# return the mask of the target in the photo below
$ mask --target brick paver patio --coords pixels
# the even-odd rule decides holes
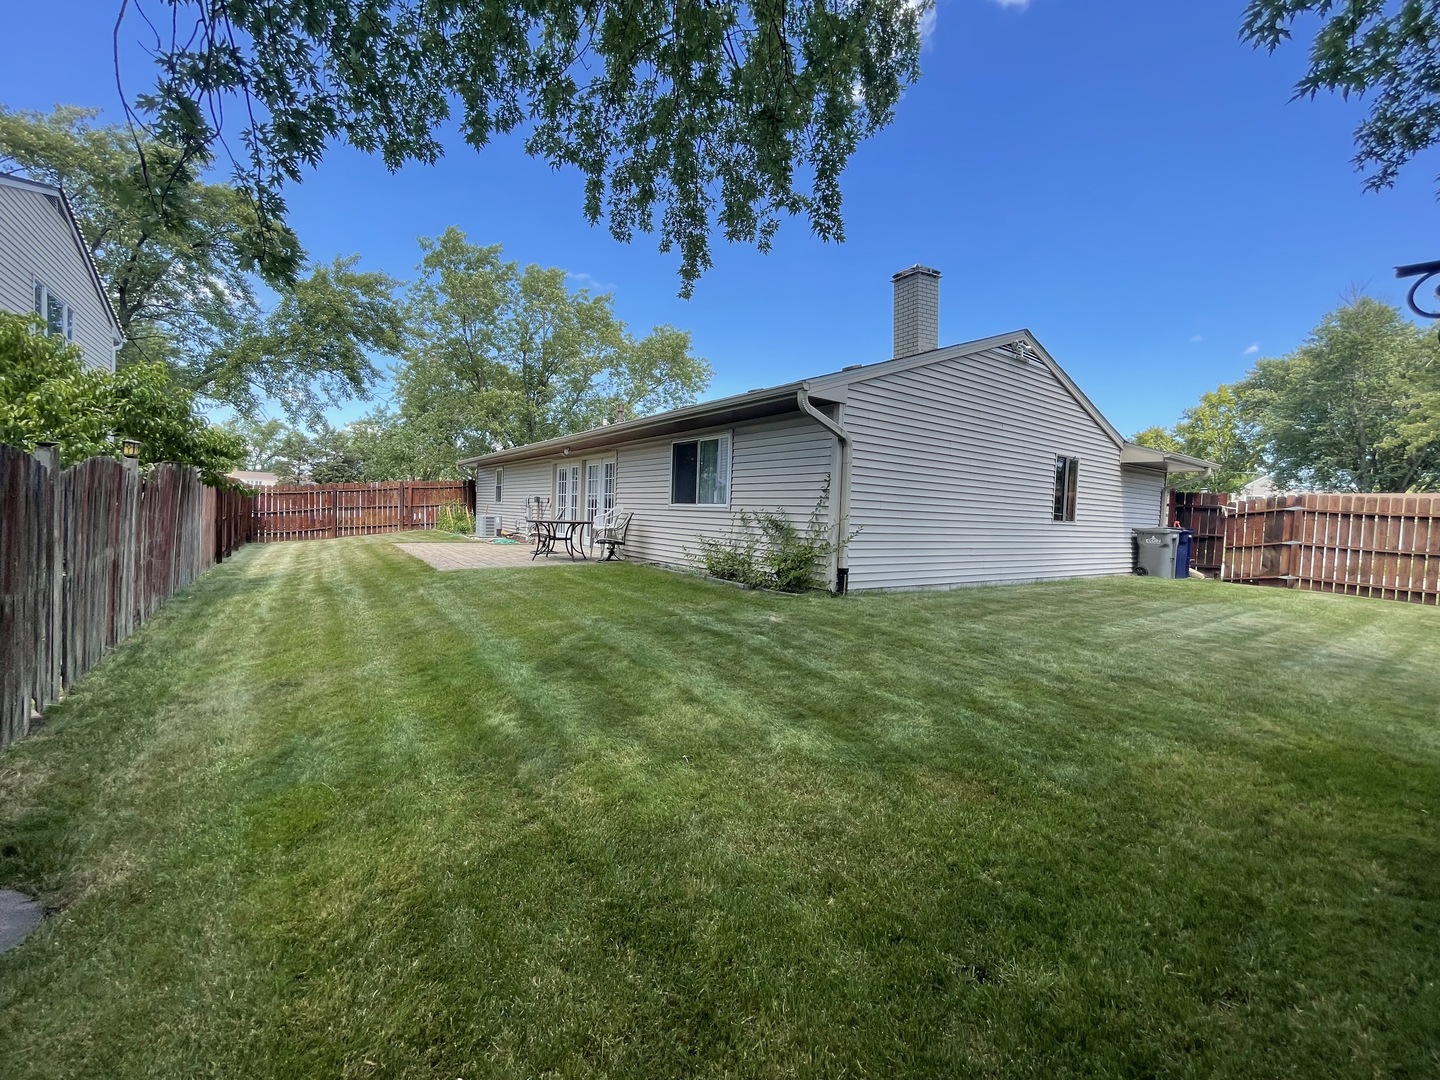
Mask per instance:
[[[505,545],[475,541],[437,543],[415,542],[398,542],[396,546],[407,553],[426,562],[440,571],[555,566],[590,565],[596,561],[593,557],[589,561],[578,559],[573,561],[561,551],[554,555],[531,559],[531,545],[523,543]]]

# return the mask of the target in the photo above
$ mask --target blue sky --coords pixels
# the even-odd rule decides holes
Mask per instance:
[[[1434,155],[1413,162],[1390,192],[1367,194],[1349,162],[1359,105],[1331,98],[1291,103],[1289,90],[1304,68],[1303,46],[1266,56],[1237,41],[1242,2],[941,0],[923,59],[924,76],[900,104],[894,125],[862,147],[845,176],[847,243],[821,244],[798,219],[784,225],[769,256],[716,241],[715,264],[688,301],[677,298],[676,261],[644,236],[626,247],[583,220],[579,177],[526,158],[510,140],[477,154],[455,141],[440,164],[388,173],[378,161],[340,147],[329,154],[315,174],[288,192],[292,223],[314,258],[360,253],[363,266],[412,278],[418,238],[457,224],[476,243],[503,243],[508,259],[565,267],[580,284],[613,291],[618,314],[638,332],[664,322],[687,328],[716,373],[710,397],[885,358],[890,346],[890,273],[919,261],[941,269],[941,341],[947,344],[1028,326],[1122,432],[1171,422],[1204,391],[1242,376],[1257,356],[1284,354],[1355,287],[1397,304],[1404,298],[1394,265],[1437,257]],[[118,99],[110,57],[117,0],[68,3],[63,54],[57,51],[52,9],[26,4],[9,13],[0,43],[0,101],[12,108],[47,108],[59,102],[103,106],[113,115]],[[150,80],[138,58],[124,72],[132,92]]]

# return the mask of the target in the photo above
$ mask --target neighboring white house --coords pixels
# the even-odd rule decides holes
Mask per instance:
[[[41,316],[50,332],[78,346],[87,366],[113,371],[122,336],[115,313],[65,194],[58,188],[8,174],[0,174],[0,310]]]
[[[824,517],[834,536],[857,535],[829,566],[829,583],[840,590],[931,587],[1120,574],[1132,569],[1132,528],[1162,524],[1164,494],[1170,473],[1206,471],[1210,463],[1127,443],[1026,329],[938,349],[938,271],[916,266],[895,275],[895,358],[461,461],[477,473],[477,511],[501,515],[508,527],[534,495],[547,499],[556,517],[620,505],[634,514],[625,554],[661,564],[686,564],[699,536],[725,531],[740,510],[782,509],[797,523],[807,520],[827,484],[831,491]]]
[[[270,471],[242,470],[233,470],[225,474],[227,478],[234,480],[247,486],[261,488],[278,486],[280,482],[279,476],[275,473]]]

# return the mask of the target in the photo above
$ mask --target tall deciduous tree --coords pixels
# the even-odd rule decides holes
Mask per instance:
[[[455,458],[539,440],[690,402],[709,383],[710,367],[690,352],[690,334],[665,325],[637,340],[614,315],[610,296],[569,289],[565,270],[503,261],[501,247],[470,245],[460,230],[452,228],[438,238],[422,240],[421,278],[412,286],[408,321],[413,337],[396,380],[403,418],[412,438],[419,472],[452,471]]]
[[[1255,422],[1268,471],[1280,484],[1340,490],[1373,491],[1440,490],[1440,346],[1394,307],[1363,296],[1329,314],[1301,348],[1283,358],[1261,360],[1237,389],[1247,415]]]
[[[1369,97],[1369,111],[1355,132],[1357,167],[1369,171],[1365,185],[1372,190],[1391,186],[1404,163],[1440,141],[1440,0],[1252,0],[1246,7],[1241,34],[1251,44],[1273,51],[1290,38],[1297,20],[1318,20],[1318,29],[1310,49],[1308,72],[1295,86],[1296,97],[1313,97],[1322,90]]]
[[[1181,490],[1208,490],[1234,492],[1256,477],[1261,468],[1260,453],[1253,424],[1245,413],[1235,386],[1221,385],[1217,390],[1205,393],[1197,405],[1185,411],[1172,429],[1153,427],[1136,434],[1131,441],[1157,449],[1179,452],[1212,462],[1218,467],[1209,475],[1191,474],[1176,478],[1174,486]]]
[[[262,396],[274,398],[295,415],[310,419],[341,398],[364,394],[379,376],[368,355],[398,353],[401,322],[393,296],[397,283],[382,274],[358,271],[354,256],[314,267],[303,277],[305,255],[297,238],[277,216],[262,213],[242,188],[204,181],[207,153],[185,153],[144,135],[137,140],[123,127],[92,126],[96,111],[62,106],[49,115],[0,109],[0,164],[62,187],[70,198],[115,307],[125,341],[119,362],[165,362],[177,384],[205,398],[248,413]],[[266,287],[278,292],[278,303],[263,311],[256,293]]]
[[[617,240],[658,229],[662,250],[679,249],[684,292],[710,264],[708,232],[717,227],[728,240],[769,246],[783,215],[800,215],[821,238],[843,239],[839,176],[859,142],[887,124],[905,86],[917,77],[921,30],[932,0],[751,0],[747,3],[662,3],[657,0],[547,0],[539,3],[373,2],[264,0],[225,4],[194,0],[133,0],[121,15],[143,32],[160,74],[155,90],[137,99],[140,114],[164,143],[206,155],[219,143],[223,115],[244,127],[228,144],[245,148],[235,174],[264,216],[282,216],[281,186],[319,162],[329,142],[343,140],[397,167],[407,161],[434,162],[443,150],[437,131],[453,118],[468,145],[483,149],[495,135],[525,128],[525,152],[584,175],[584,215],[593,223],[605,218]]]

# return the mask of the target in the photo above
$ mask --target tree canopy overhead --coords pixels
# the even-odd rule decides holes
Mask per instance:
[[[392,170],[409,161],[434,162],[444,149],[436,131],[453,118],[467,144],[481,150],[497,135],[525,128],[524,150],[552,165],[576,167],[585,177],[584,215],[627,243],[636,231],[658,232],[662,251],[679,250],[683,294],[710,264],[709,232],[767,249],[784,215],[800,215],[823,239],[843,239],[839,176],[858,143],[888,123],[904,87],[919,76],[920,23],[934,0],[758,0],[671,4],[650,0],[365,0],[251,0],[215,5],[204,0],[132,0],[121,15],[156,59],[157,81],[137,102],[139,115],[159,142],[188,154],[210,155],[221,145],[236,147],[237,179],[265,219],[283,217],[282,186],[319,162],[329,142],[339,139],[380,156]]]
[[[1392,186],[1401,167],[1416,155],[1440,142],[1440,0],[1250,0],[1245,10],[1241,38],[1272,52],[1291,37],[1297,22],[1319,21],[1310,51],[1308,71],[1295,86],[1296,97],[1313,97],[1322,90],[1369,97],[1369,112],[1355,131],[1357,168],[1368,171],[1366,187],[1375,190]]]

